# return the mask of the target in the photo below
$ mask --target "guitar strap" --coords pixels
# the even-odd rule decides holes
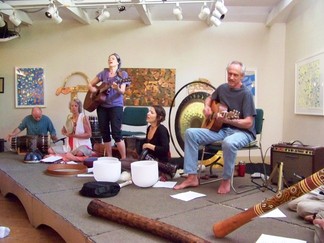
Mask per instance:
[[[117,71],[117,76],[122,79],[123,79],[122,75],[122,71],[123,70],[119,69]]]

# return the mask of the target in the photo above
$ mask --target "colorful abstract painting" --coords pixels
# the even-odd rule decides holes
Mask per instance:
[[[142,106],[161,105],[167,107],[171,105],[173,98],[175,94],[175,87],[176,71],[175,69],[145,68],[123,68],[123,70],[127,72],[132,82],[131,82],[130,86],[126,91],[124,97],[124,102],[126,106]]]
[[[30,67],[32,68],[26,67],[27,68],[19,67],[15,67],[16,97],[16,108],[34,107],[36,106],[43,107],[45,106],[44,83],[45,80],[44,69],[40,67]]]
[[[322,53],[300,61],[296,63],[295,70],[295,113],[298,114],[320,115],[324,115],[324,104],[323,88],[324,82],[323,78],[324,68],[324,53]]]

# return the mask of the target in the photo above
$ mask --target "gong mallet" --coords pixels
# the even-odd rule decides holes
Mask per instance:
[[[237,214],[229,218],[214,224],[213,227],[213,231],[216,238],[222,238],[245,224],[249,222],[254,218],[274,209],[279,206],[287,202],[303,195],[311,191],[324,184],[324,169],[322,169],[317,172],[313,174],[305,179],[279,192],[274,196],[258,204],[257,204],[243,212]]]

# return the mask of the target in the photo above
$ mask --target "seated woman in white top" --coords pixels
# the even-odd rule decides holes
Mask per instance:
[[[67,117],[66,123],[61,130],[62,135],[66,136],[68,141],[63,145],[56,145],[49,148],[49,154],[57,154],[63,157],[63,160],[68,161],[70,160],[79,161],[79,156],[90,156],[93,154],[91,141],[90,139],[92,134],[91,127],[88,117],[82,112],[82,102],[78,99],[74,99],[69,102],[70,113]]]

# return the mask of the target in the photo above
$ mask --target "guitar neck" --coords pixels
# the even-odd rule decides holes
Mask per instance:
[[[128,78],[124,78],[126,79],[119,79],[115,81],[113,81],[113,83],[102,82],[100,85],[97,85],[98,90],[99,89],[105,89],[105,90],[109,89],[112,85],[114,83],[118,84],[119,85],[127,82],[131,82],[132,81]]]

